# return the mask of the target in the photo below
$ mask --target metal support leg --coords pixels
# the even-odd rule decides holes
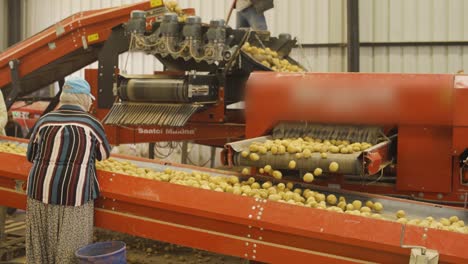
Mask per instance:
[[[0,241],[4,240],[6,237],[5,231],[5,227],[7,212],[7,207],[5,206],[0,206]]]
[[[55,109],[55,108],[58,104],[60,100],[60,98],[62,91],[65,80],[64,79],[60,79],[62,80],[59,80],[59,91],[54,97],[49,104],[42,114],[43,115],[44,115]]]
[[[347,42],[348,64],[348,72],[360,72],[360,51],[359,28],[359,0],[347,0],[347,38],[348,44]]]
[[[148,150],[149,159],[154,159],[155,157],[155,143],[149,143],[149,152]]]
[[[210,149],[211,153],[210,156],[211,154],[210,158],[211,156],[210,163],[210,168],[214,168],[215,164],[216,154],[216,147],[211,146]]]
[[[21,88],[19,74],[19,70],[18,68],[19,64],[19,60],[15,59],[9,62],[10,71],[11,77],[11,90],[7,97],[6,98],[5,102],[7,110],[11,109],[10,108],[13,104],[20,93],[21,92]]]
[[[181,162],[183,164],[187,164],[188,160],[188,143],[187,141],[183,141],[182,143]]]

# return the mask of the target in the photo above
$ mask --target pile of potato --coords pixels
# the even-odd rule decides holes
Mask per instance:
[[[173,0],[167,0],[169,1],[164,1],[165,6],[169,12],[177,14],[179,22],[185,22],[187,18],[187,16],[179,5],[177,1]]]
[[[360,152],[372,147],[372,144],[365,142],[351,142],[347,140],[326,140],[316,139],[309,137],[305,137],[303,138],[287,138],[283,139],[267,140],[264,142],[253,142],[248,148],[248,150],[241,151],[241,157],[249,159],[253,161],[257,161],[261,159],[261,155],[269,153],[276,155],[282,155],[286,153],[293,154],[296,159],[306,159],[311,157],[313,153],[320,153],[321,158],[327,159],[329,153],[351,154],[355,152]],[[263,168],[259,168],[259,172],[262,174],[268,174],[277,179],[281,179],[282,175],[280,171],[272,169],[270,165],[267,165]],[[303,176],[303,180],[308,183],[312,182],[314,180],[314,176],[320,176],[323,172],[323,168],[317,168],[312,172],[307,173]],[[339,164],[336,162],[329,162],[328,172],[337,172],[339,169]],[[288,167],[293,170],[296,166],[296,160],[291,160]],[[248,170],[243,170],[243,174],[248,174]]]
[[[257,182],[255,178],[251,177],[243,181],[236,176],[213,176],[207,173],[198,171],[187,172],[167,168],[163,171],[156,171],[150,168],[140,168],[136,165],[128,161],[121,161],[111,158],[104,161],[96,162],[96,169],[133,176],[153,180],[161,181],[219,192],[224,192],[239,195],[265,199],[272,201],[306,207],[321,209],[330,211],[399,222],[403,224],[415,225],[423,227],[434,228],[468,234],[468,228],[463,221],[454,216],[447,218],[441,218],[438,222],[432,217],[421,219],[416,218],[412,219],[408,218],[403,210],[399,210],[392,217],[384,213],[384,206],[379,202],[367,201],[363,202],[359,200],[347,201],[345,197],[332,194],[327,194],[307,189],[296,188],[292,182],[274,184],[270,181],[262,182]],[[0,152],[5,152],[25,155],[26,149],[14,143],[4,142],[0,144]]]
[[[15,143],[5,142],[0,142],[0,152],[12,153],[20,155],[25,156],[26,154],[27,149]]]
[[[269,47],[264,49],[260,47],[252,46],[249,42],[245,42],[241,49],[263,65],[277,72],[304,72],[304,69],[297,65],[291,64],[287,59],[281,59],[276,51],[272,51]]]
[[[225,176],[213,176],[207,173],[195,171],[191,172],[179,171],[167,168],[163,171],[158,172],[148,168],[140,168],[128,161],[119,161],[112,159],[95,163],[98,169],[154,180],[162,181],[219,192],[224,192],[239,195],[267,199],[273,201],[306,207],[322,209],[339,213],[343,213],[385,220],[395,221],[400,223],[440,229],[468,234],[468,230],[463,221],[459,220],[456,216],[451,216],[449,219],[443,218],[438,221],[431,217],[423,219],[409,219],[403,209],[396,212],[394,217],[383,214],[384,210],[383,204],[379,202],[374,202],[370,200],[365,202],[359,200],[347,201],[344,196],[337,197],[333,194],[326,194],[308,189],[295,188],[292,182],[274,184],[270,181],[262,182],[257,182],[255,178],[251,177],[244,181],[235,176],[223,177]]]

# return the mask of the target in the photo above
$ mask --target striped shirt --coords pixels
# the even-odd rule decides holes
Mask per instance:
[[[64,105],[57,110],[46,114],[37,121],[31,136],[27,152],[27,159],[34,164],[29,174],[27,192],[29,197],[47,204],[74,206],[79,206],[98,197],[99,193],[99,186],[96,176],[95,161],[109,158],[110,147],[102,126],[99,121],[84,111],[80,107],[72,105]]]

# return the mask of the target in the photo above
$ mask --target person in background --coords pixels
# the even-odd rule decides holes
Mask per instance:
[[[6,125],[8,121],[8,113],[4,99],[4,97],[2,92],[0,89],[0,135],[4,136],[6,135],[5,128]]]
[[[14,119],[11,112],[9,112],[8,115],[8,121],[5,127],[5,132],[7,136],[13,137],[24,138],[23,133],[21,125],[17,122]]]
[[[0,136],[4,136],[6,135],[5,131],[5,127],[8,121],[8,113],[4,99],[4,97],[2,92],[0,89]],[[3,240],[5,235],[4,230],[6,218],[7,210],[8,208],[5,206],[0,206],[0,240]]]
[[[33,163],[28,179],[27,190],[26,229],[26,255],[27,263],[42,264],[76,263],[74,252],[81,247],[91,243],[93,238],[94,204],[93,200],[99,196],[99,186],[96,175],[95,161],[108,159],[110,151],[110,146],[100,122],[88,113],[94,98],[90,92],[90,86],[84,79],[77,77],[71,77],[65,82],[60,99],[60,108],[41,117],[36,123],[31,136],[27,151],[27,160]]]
[[[237,28],[241,28],[250,27],[254,30],[268,30],[264,12],[274,7],[273,0],[237,0],[235,4],[237,12]]]

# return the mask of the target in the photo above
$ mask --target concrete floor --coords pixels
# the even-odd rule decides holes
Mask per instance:
[[[7,216],[6,223],[6,232],[10,234],[21,235],[25,235],[25,211],[21,210],[17,210],[13,215],[9,216]],[[20,257],[16,258],[9,261],[0,261],[0,264],[4,264],[8,263],[15,264],[22,263],[26,263],[25,255]]]
[[[217,263],[236,264],[249,263],[244,260],[235,257],[219,255],[214,253],[179,246],[153,240],[140,238],[124,234],[101,229],[95,229],[94,241],[101,241],[119,240],[125,242],[127,246],[127,260],[129,264],[143,264],[158,263],[167,264],[206,263],[213,264]],[[7,227],[10,226],[10,230],[14,229],[15,234],[25,235],[24,223],[25,219],[25,211],[17,211],[14,215],[7,218]],[[26,263],[25,255],[6,262],[0,260],[0,264],[21,264]]]

